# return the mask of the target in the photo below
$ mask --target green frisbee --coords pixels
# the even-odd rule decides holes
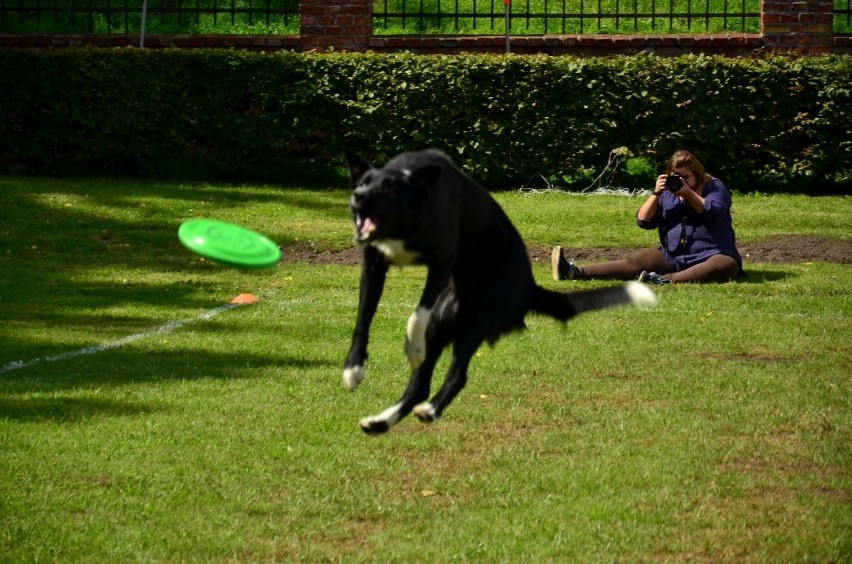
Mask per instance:
[[[248,269],[259,269],[274,266],[280,261],[281,253],[277,245],[264,235],[237,225],[213,219],[190,219],[181,224],[178,231],[178,237],[182,244],[197,254],[222,264]]]

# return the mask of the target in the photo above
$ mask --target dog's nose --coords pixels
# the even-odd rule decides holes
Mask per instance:
[[[350,198],[350,204],[352,207],[359,208],[364,206],[367,200],[368,190],[366,186],[360,186],[353,191]]]
[[[350,197],[349,205],[353,209],[358,209],[361,207],[363,200],[363,196],[357,192],[353,192]]]

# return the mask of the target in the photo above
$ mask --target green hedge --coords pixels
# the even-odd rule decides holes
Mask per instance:
[[[0,50],[0,169],[12,173],[69,174],[106,174],[267,181],[340,174],[340,149],[346,145],[378,163],[399,151],[434,146],[444,149],[476,177],[492,187],[519,186],[539,174],[558,186],[581,186],[605,166],[610,151],[621,146],[640,159],[641,174],[653,174],[676,148],[691,149],[734,190],[849,193],[852,186],[852,57],[787,58],[778,56],[743,59],[690,56],[668,59],[647,56],[602,58],[496,56],[480,55],[451,56],[261,53],[221,50],[82,49]]]

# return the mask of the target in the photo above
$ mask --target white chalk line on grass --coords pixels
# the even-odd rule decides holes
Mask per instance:
[[[86,355],[94,354],[117,348],[136,341],[142,339],[161,334],[167,334],[196,321],[208,320],[222,313],[244,305],[240,303],[230,303],[218,307],[191,318],[172,321],[155,329],[130,335],[115,341],[87,347],[78,350],[40,358],[29,361],[14,361],[0,368],[0,374],[2,374],[29,367],[40,363],[55,362]]]

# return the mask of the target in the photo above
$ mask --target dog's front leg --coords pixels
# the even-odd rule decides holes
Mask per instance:
[[[344,383],[348,389],[352,390],[363,380],[365,365],[368,357],[367,350],[370,326],[378,305],[385,283],[388,266],[382,255],[374,247],[364,247],[358,311],[350,349],[344,365],[343,378]]]
[[[411,368],[415,369],[426,359],[426,331],[429,325],[433,308],[440,293],[450,282],[452,264],[447,264],[430,266],[425,287],[418,306],[408,319],[404,349]]]

